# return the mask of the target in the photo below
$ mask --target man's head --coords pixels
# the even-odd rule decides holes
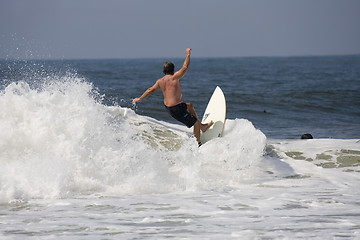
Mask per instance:
[[[174,64],[172,62],[168,61],[164,63],[163,68],[163,73],[166,75],[170,74],[174,74]]]

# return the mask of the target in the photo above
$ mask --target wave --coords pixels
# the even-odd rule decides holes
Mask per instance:
[[[259,164],[262,158],[267,138],[246,119],[227,120],[223,138],[210,141],[199,148],[189,129],[179,125],[167,123],[136,114],[132,109],[115,106],[107,106],[101,103],[102,97],[90,82],[73,74],[64,75],[48,77],[39,84],[30,84],[25,81],[19,81],[8,84],[0,93],[0,165],[0,203],[13,199],[46,198],[63,198],[93,194],[113,194],[118,195],[195,191],[239,186],[246,181],[256,178]]]
[[[65,74],[60,76],[53,75],[36,81],[17,81],[7,84],[0,92],[0,170],[0,202],[7,202],[14,199],[25,200],[35,198],[68,198],[93,195],[102,196],[115,196],[214,190],[216,191],[238,189],[254,184],[267,186],[265,182],[273,182],[280,179],[302,179],[314,176],[327,180],[343,187],[355,186],[358,180],[360,148],[360,141],[355,139],[267,140],[265,135],[246,119],[227,119],[223,137],[207,142],[199,148],[191,130],[181,125],[168,123],[137,114],[133,109],[117,106],[108,106],[102,103],[103,97],[93,85],[75,74]]]

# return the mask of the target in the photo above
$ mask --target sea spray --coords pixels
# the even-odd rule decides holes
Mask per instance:
[[[216,189],[231,185],[235,186],[251,176],[250,168],[260,161],[265,144],[266,137],[248,121],[243,119],[228,120],[223,137],[210,142],[199,148],[189,129],[175,124],[169,124],[147,117],[136,114],[133,110],[116,106],[107,106],[101,103],[101,95],[97,93],[92,84],[77,76],[71,74],[58,77],[47,77],[39,87],[34,87],[25,81],[12,82],[0,93],[0,152],[0,198],[2,202],[13,199],[46,198],[61,198],[86,194],[106,193],[115,195],[155,193]]]
[[[92,89],[91,85],[77,78],[70,78],[65,77],[49,83],[41,89],[33,89],[25,82],[10,83],[0,95],[1,116],[0,123],[1,144],[0,145],[2,166],[1,171],[1,195],[11,195],[8,197],[57,197],[67,193],[74,183],[74,172],[77,168],[78,161],[87,155],[83,143],[89,130],[96,131],[91,125],[91,121],[101,120],[102,115],[98,113],[98,104],[92,99],[88,97],[88,92]]]

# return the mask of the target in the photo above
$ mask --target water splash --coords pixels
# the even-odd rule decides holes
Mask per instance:
[[[76,75],[66,74],[67,75],[47,77],[40,85],[33,86],[25,81],[11,82],[0,94],[0,153],[0,198],[2,202],[12,199],[43,198],[55,198],[107,192],[113,194],[142,194],[217,188],[239,184],[246,174],[251,177],[250,167],[262,158],[266,137],[248,121],[243,119],[227,120],[224,137],[205,144],[199,149],[190,131],[182,126],[161,122],[154,119],[138,115],[133,110],[116,106],[107,106],[101,103],[101,96],[91,84]]]

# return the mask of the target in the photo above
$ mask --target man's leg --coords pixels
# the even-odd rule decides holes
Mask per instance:
[[[187,111],[196,117],[197,119],[196,123],[194,125],[194,135],[199,143],[200,143],[200,129],[203,133],[204,132],[213,124],[213,121],[210,121],[210,122],[206,124],[202,124],[199,119],[195,110],[193,104],[189,103],[186,103],[187,107]]]

